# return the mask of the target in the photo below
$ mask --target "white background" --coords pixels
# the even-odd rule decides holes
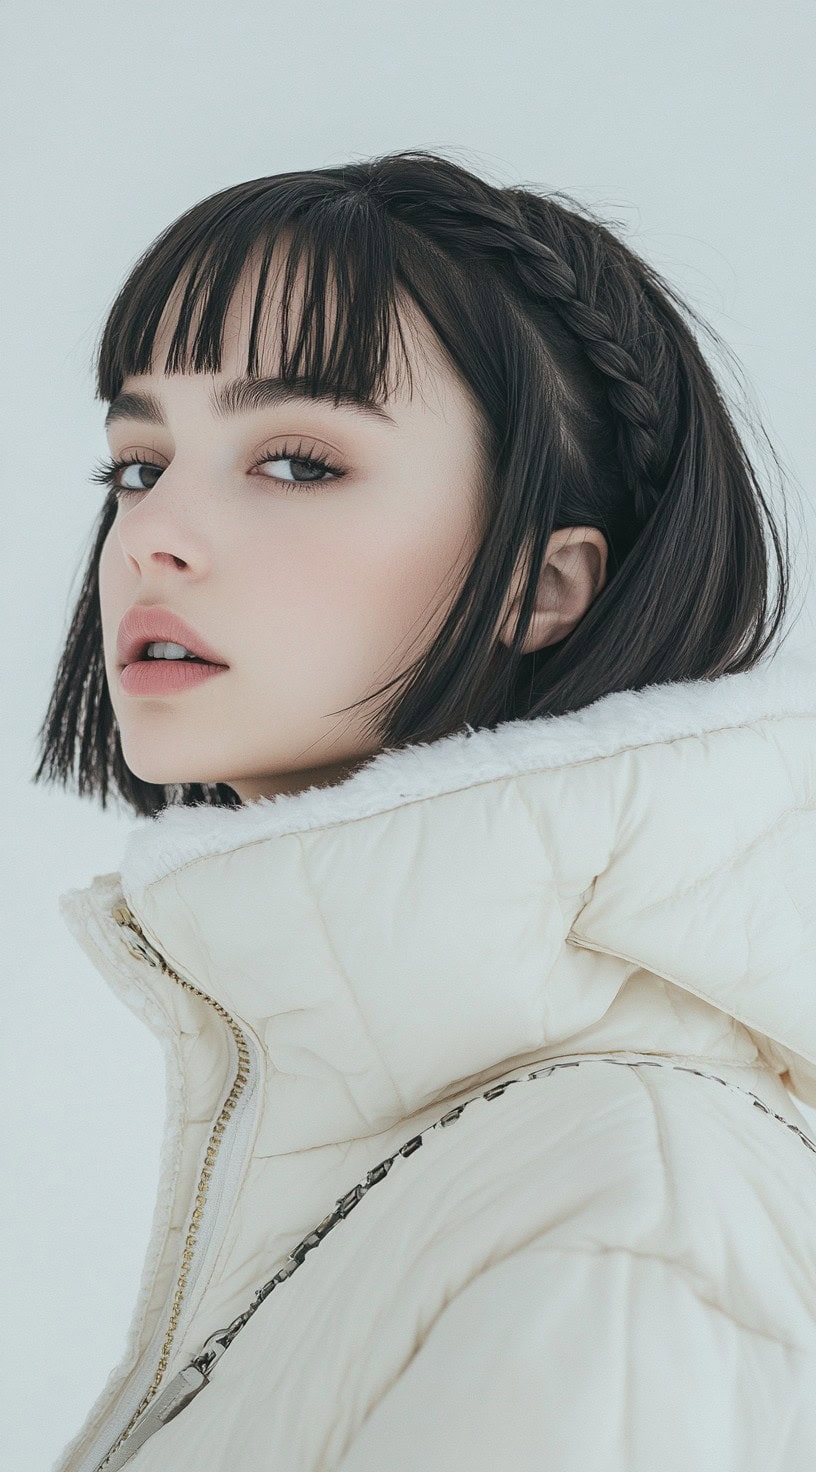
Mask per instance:
[[[689,0],[677,7],[650,0],[420,3],[215,3],[5,0],[0,28],[3,112],[2,427],[3,834],[3,1182],[2,1423],[5,1466],[18,1472],[43,1472],[74,1433],[122,1350],[152,1215],[164,1111],[164,1066],[159,1044],[108,990],[65,929],[56,905],[59,893],[116,868],[131,816],[31,782],[36,744],[102,491],[86,475],[106,447],[91,374],[93,348],[114,295],[139,253],[182,210],[225,185],[279,171],[338,164],[394,148],[438,148],[493,181],[567,190],[599,210],[705,314],[738,356],[755,410],[780,454],[812,535],[816,528],[814,486],[814,10],[809,1]],[[788,645],[815,648],[813,588]]]

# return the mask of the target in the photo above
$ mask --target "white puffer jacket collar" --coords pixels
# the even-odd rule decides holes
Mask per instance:
[[[262,1027],[280,1086],[270,1146],[286,1151],[384,1129],[464,1078],[539,1046],[571,1043],[577,1004],[554,982],[545,936],[615,953],[707,1000],[778,1044],[801,1098],[816,1105],[816,925],[810,880],[803,875],[801,844],[816,858],[816,669],[811,659],[785,651],[747,673],[611,694],[579,712],[468,733],[379,755],[344,782],[229,809],[171,808],[131,832],[121,867],[121,894],[161,951],[233,1014]],[[764,894],[745,883],[753,844],[762,843]],[[91,887],[61,900],[67,920],[84,897],[108,895]]]

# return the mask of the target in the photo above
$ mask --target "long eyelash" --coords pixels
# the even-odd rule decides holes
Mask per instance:
[[[100,459],[89,476],[90,482],[104,486],[117,500],[128,494],[137,494],[139,488],[117,487],[114,483],[116,474],[122,469],[131,465],[138,465],[161,470],[161,466],[156,465],[137,456]],[[276,449],[274,453],[267,451],[258,456],[253,463],[254,468],[278,459],[289,459],[323,472],[328,471],[337,479],[343,478],[348,472],[323,457],[305,456],[301,453],[304,447],[302,440],[297,446],[285,445]],[[310,482],[287,482],[277,477],[266,477],[287,488],[287,492],[302,491],[314,494],[325,481],[317,480]]]
[[[105,459],[98,461],[96,467],[89,477],[90,482],[107,486],[111,491],[120,489],[113,486],[112,482],[117,471],[130,464],[148,464],[136,456],[135,458],[125,458]]]

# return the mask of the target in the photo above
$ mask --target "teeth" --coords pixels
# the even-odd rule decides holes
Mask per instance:
[[[145,658],[163,659],[198,659],[201,663],[200,657],[194,655],[182,645],[167,641],[155,641],[147,645],[145,653]]]

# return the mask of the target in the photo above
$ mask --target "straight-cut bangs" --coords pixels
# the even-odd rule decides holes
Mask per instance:
[[[244,374],[251,378],[263,375],[261,336],[268,341],[272,325],[269,284],[276,255],[283,272],[279,317],[279,375],[294,391],[357,404],[385,403],[400,383],[399,374],[389,377],[389,366],[399,360],[413,389],[410,355],[406,350],[398,304],[396,241],[382,214],[340,186],[334,193],[315,177],[313,190],[293,189],[289,181],[303,177],[286,175],[245,183],[210,197],[177,219],[140,258],[112,306],[98,349],[96,397],[111,403],[127,377],[155,371],[154,347],[159,327],[170,309],[175,325],[161,373],[220,373],[226,315],[246,270],[256,279]],[[304,290],[293,335],[292,302],[297,280]]]
[[[112,404],[131,375],[220,372],[226,318],[240,283],[255,281],[245,368],[248,379],[264,376],[274,327],[279,330],[275,373],[296,393],[362,405],[384,405],[403,380],[415,386],[405,334],[418,312],[473,402],[478,429],[478,549],[441,629],[418,659],[359,705],[400,687],[367,727],[381,749],[428,741],[462,729],[575,710],[615,690],[734,672],[757,663],[777,633],[787,605],[789,574],[779,532],[714,377],[681,313],[711,332],[652,269],[582,205],[560,196],[494,186],[440,155],[416,149],[342,167],[274,175],[225,188],[182,213],[139,257],[110,308],[96,355],[96,398]],[[104,503],[41,732],[42,758],[33,779],[72,782],[80,795],[119,796],[133,813],[147,816],[170,804],[239,804],[227,783],[154,785],[137,778],[124,761],[104,667],[98,584],[99,557],[116,515],[115,497]],[[609,543],[606,583],[568,636],[532,654],[522,653],[547,543],[556,528],[598,526]],[[495,640],[496,623],[522,554],[526,578],[516,630],[509,646]],[[164,363],[153,362],[158,331],[173,327]],[[269,286],[283,270],[277,322],[269,305]],[[771,600],[769,552],[773,552],[778,585]]]

